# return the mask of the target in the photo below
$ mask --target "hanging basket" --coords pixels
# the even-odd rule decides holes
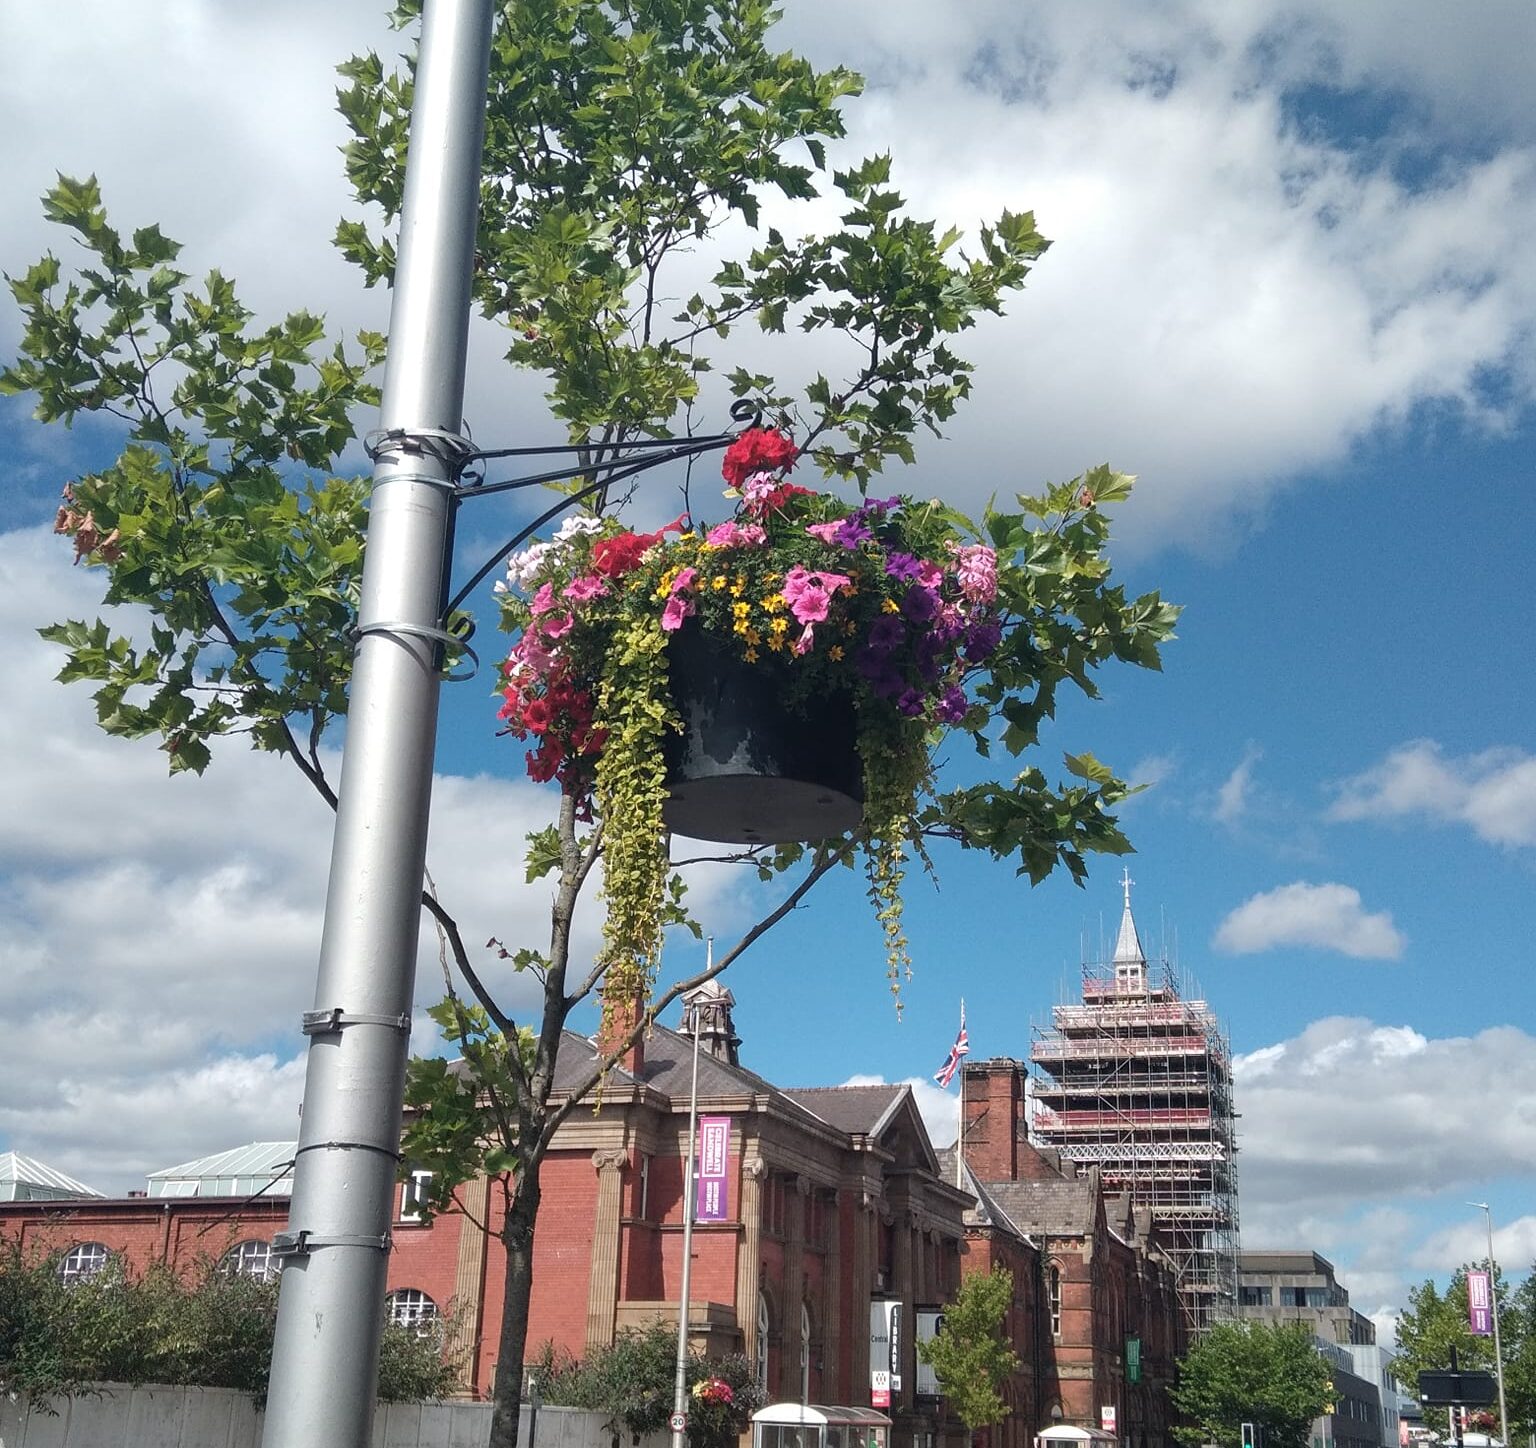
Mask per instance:
[[[672,694],[682,727],[667,737],[665,749],[668,796],[662,815],[670,831],[693,839],[734,844],[775,844],[816,841],[844,834],[860,823],[863,807],[863,782],[854,705],[845,693],[814,701],[809,708],[786,708],[775,670],[746,662],[733,644],[688,623],[673,636],[668,647]]]

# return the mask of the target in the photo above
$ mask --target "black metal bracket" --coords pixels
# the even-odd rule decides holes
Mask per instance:
[[[555,467],[520,476],[485,482],[482,464],[499,458],[568,456],[593,452],[590,444],[481,450],[468,437],[438,429],[394,429],[368,434],[363,445],[371,461],[392,452],[410,456],[432,455],[450,467],[450,481],[436,475],[394,474],[448,489],[453,511],[470,499],[587,477],[595,480],[553,504],[503,545],[443,605],[436,629],[386,622],[371,624],[368,633],[408,633],[437,643],[439,661],[449,646],[468,654],[477,669],[479,660],[468,644],[475,631],[473,619],[461,619],[450,628],[451,617],[502,560],[560,514],[597,493],[654,468],[729,447],[739,433],[729,432],[686,438],[642,438],[600,447],[601,461]],[[761,425],[762,407],[748,399],[738,399],[729,408],[733,421],[750,426]],[[445,676],[449,682],[473,678],[475,667],[468,672]]]

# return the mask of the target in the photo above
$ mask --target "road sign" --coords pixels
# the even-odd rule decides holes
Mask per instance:
[[[686,1430],[688,1421],[686,1412],[674,1412],[669,1415],[668,1424],[669,1430],[673,1432],[682,1432]]]
[[[1425,1370],[1418,1374],[1419,1401],[1430,1406],[1457,1405],[1483,1406],[1495,1402],[1497,1394],[1497,1383],[1494,1374],[1478,1371]]]

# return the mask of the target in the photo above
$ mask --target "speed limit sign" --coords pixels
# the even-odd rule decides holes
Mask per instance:
[[[673,1432],[682,1432],[686,1430],[688,1420],[685,1412],[674,1412],[669,1415],[668,1424],[669,1430]]]

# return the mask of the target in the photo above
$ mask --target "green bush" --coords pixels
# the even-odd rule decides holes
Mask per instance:
[[[0,1243],[0,1393],[25,1394],[37,1401],[76,1394],[97,1382],[144,1383],[234,1388],[264,1402],[269,1377],[279,1282],[229,1272],[207,1259],[186,1277],[159,1263],[134,1276],[115,1258],[97,1274],[66,1285],[58,1275],[59,1254],[30,1258],[16,1242]],[[386,1323],[380,1353],[379,1398],[384,1401],[409,1401],[443,1397],[455,1387],[455,1373],[444,1357],[444,1328],[440,1321],[426,1330]]]
[[[581,1362],[547,1342],[530,1368],[546,1403],[598,1411],[607,1414],[615,1445],[624,1431],[635,1441],[665,1428],[674,1400],[677,1340],[677,1328],[659,1321],[646,1328],[621,1332],[611,1347],[596,1350]],[[689,1448],[729,1448],[750,1423],[751,1415],[767,1401],[751,1362],[739,1353],[716,1358],[690,1355],[686,1370]],[[725,1384],[730,1395],[702,1395],[696,1390],[713,1380]]]

